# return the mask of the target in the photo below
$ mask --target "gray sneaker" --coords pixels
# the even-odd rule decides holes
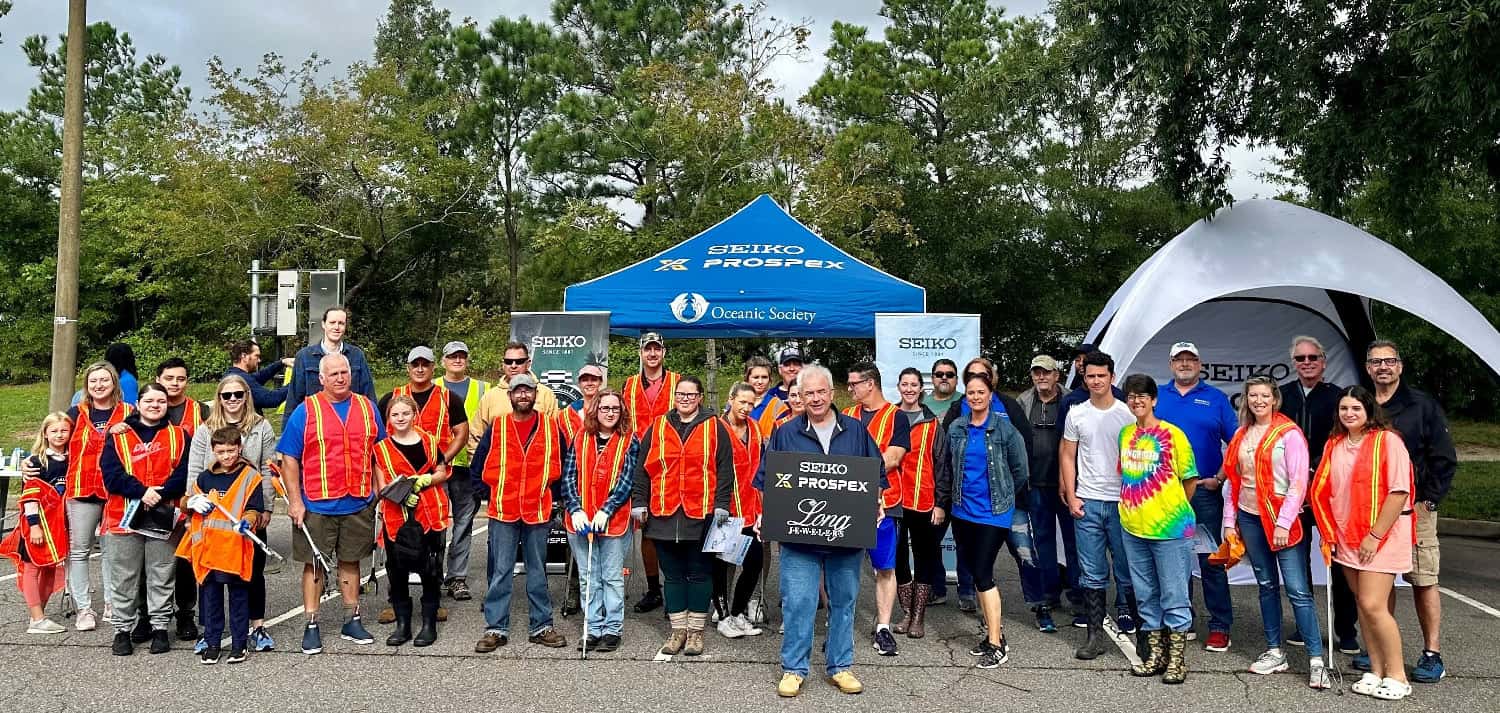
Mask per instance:
[[[1253,673],[1265,675],[1286,671],[1289,666],[1284,653],[1279,648],[1268,650],[1259,656],[1256,661],[1252,663],[1249,670]]]
[[[1331,688],[1331,680],[1322,658],[1316,657],[1310,658],[1308,684],[1309,688],[1321,690]]]

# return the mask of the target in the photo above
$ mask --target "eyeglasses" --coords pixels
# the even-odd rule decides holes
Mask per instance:
[[[954,379],[957,375],[957,371],[934,371],[931,376],[935,379]]]
[[[504,364],[515,366],[523,365],[529,361],[529,357],[525,358],[517,358],[519,359],[507,358],[503,359]]]
[[[851,392],[855,387],[868,381],[870,381],[867,378],[866,380],[850,381],[847,382],[847,387]]]
[[[1395,366],[1401,363],[1401,359],[1398,357],[1387,357],[1383,358],[1375,357],[1366,359],[1366,364],[1369,366]]]
[[[809,397],[828,397],[831,393],[831,389],[817,389],[813,390],[801,391],[801,398],[806,399]]]
[[[601,413],[618,413],[622,411],[622,407],[618,406],[597,406],[597,411]]]
[[[1322,359],[1322,355],[1313,354],[1311,355],[1295,355],[1292,357],[1294,361],[1299,363],[1314,362],[1318,361]]]
[[[689,400],[701,397],[701,393],[691,392],[674,392],[674,396],[679,400]]]
[[[1131,393],[1126,395],[1125,399],[1127,402],[1134,401],[1148,401],[1152,398],[1150,395],[1137,393]]]
[[[241,400],[245,398],[246,392],[242,390],[238,391],[232,391],[222,392],[218,395],[225,400]]]

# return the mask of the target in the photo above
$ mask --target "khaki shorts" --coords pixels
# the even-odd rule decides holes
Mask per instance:
[[[1414,587],[1437,586],[1440,567],[1440,554],[1437,530],[1438,512],[1428,511],[1424,503],[1417,503],[1414,508],[1416,535],[1416,542],[1413,552],[1413,568],[1406,578]]]
[[[330,516],[307,512],[304,519],[308,532],[314,540],[319,551],[326,557],[338,562],[357,562],[370,556],[374,548],[374,518],[375,504],[373,503],[360,511],[348,515]],[[307,563],[314,562],[312,549],[299,527],[293,530],[293,556],[296,561]]]

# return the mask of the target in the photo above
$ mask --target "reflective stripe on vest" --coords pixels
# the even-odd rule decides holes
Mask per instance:
[[[220,504],[235,517],[232,521],[216,508],[205,515],[193,513],[189,522],[187,536],[182,539],[176,551],[177,556],[187,558],[192,565],[197,581],[202,582],[210,572],[217,571],[235,575],[248,582],[253,575],[254,545],[237,531],[238,522],[246,517],[248,502],[252,494],[260,489],[262,478],[255,468],[245,464],[228,489],[220,496],[202,491],[195,478],[189,492],[193,494],[202,494]]]
[[[491,425],[491,445],[481,471],[484,481],[492,486],[488,517],[505,522],[521,521],[527,524],[538,524],[550,520],[552,504],[550,484],[559,478],[561,470],[561,443],[556,422],[536,412],[536,429],[529,446],[524,444],[512,413],[502,416]]]
[[[617,484],[622,473],[625,459],[629,451],[629,437],[616,435],[605,446],[602,458],[597,447],[597,434],[583,432],[573,441],[576,457],[578,494],[582,511],[590,517],[602,507]],[[611,516],[604,534],[608,536],[621,536],[628,526],[630,506],[628,498]],[[575,532],[570,518],[563,518],[568,532]]]
[[[426,467],[418,470],[388,436],[375,445],[375,459],[391,479],[414,476],[433,473],[440,454],[436,438],[418,430],[417,434],[428,457]],[[446,529],[451,523],[451,501],[444,487],[440,485],[431,485],[418,493],[418,503],[414,512],[414,518],[425,532],[436,532]],[[388,539],[393,540],[405,518],[403,505],[382,497],[380,503],[382,519]]]
[[[305,402],[304,448],[302,462],[302,495],[312,501],[332,500],[347,496],[366,498],[372,493],[371,453],[378,434],[374,408],[365,396],[351,393],[347,419],[342,421],[324,392],[308,396]]]
[[[912,427],[911,436],[912,447],[904,457],[901,469],[903,509],[919,512],[929,512],[934,505],[933,475],[934,471],[933,458],[938,428],[937,419],[931,419]]]
[[[712,511],[717,472],[715,460],[719,433],[718,418],[708,418],[697,425],[683,441],[665,416],[661,416],[653,425],[649,452],[644,460],[646,472],[650,476],[651,514],[658,517],[670,516],[680,509],[690,518],[703,519]]]
[[[118,403],[113,407],[103,430],[95,429],[89,419],[89,408],[85,400],[80,402],[78,409],[79,415],[69,439],[67,468],[64,493],[69,498],[94,497],[107,498],[107,492],[103,482],[100,460],[107,438],[107,431],[132,413],[132,409],[128,404]]]
[[[126,473],[146,487],[159,487],[169,479],[177,464],[184,455],[185,443],[183,430],[174,424],[163,423],[162,427],[155,435],[149,444],[143,441],[132,427],[115,436],[115,447]],[[127,499],[120,495],[110,494],[106,502],[102,527],[111,534],[125,534],[122,521]]]
[[[731,436],[731,448],[733,455],[736,481],[731,508],[731,515],[745,518],[747,525],[753,524],[756,518],[762,511],[762,499],[761,492],[754,488],[753,481],[762,457],[762,435],[757,422],[746,419],[746,440],[742,441],[727,420],[723,423]]]
[[[867,424],[867,429],[883,455],[890,446],[894,433],[894,418],[898,410],[896,406],[886,403],[876,410]],[[882,507],[891,508],[902,501],[902,488],[901,467],[886,470],[888,485],[881,493]],[[862,420],[863,407],[857,404],[843,411],[846,415]]]
[[[426,402],[417,415],[416,424],[419,429],[437,438],[437,446],[440,452],[446,452],[452,441],[452,431],[449,404],[450,397],[448,389],[439,382],[434,382]],[[410,384],[398,387],[393,390],[393,396],[413,396]]]
[[[642,433],[659,418],[666,415],[673,405],[675,388],[681,378],[677,373],[667,370],[664,374],[664,382],[657,394],[657,400],[648,404],[641,374],[635,375],[627,378],[623,391],[627,407],[633,416],[632,433]]]

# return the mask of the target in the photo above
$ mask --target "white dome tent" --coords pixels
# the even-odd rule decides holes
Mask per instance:
[[[1116,292],[1090,328],[1087,340],[1115,358],[1119,378],[1134,371],[1150,374],[1162,384],[1170,379],[1168,347],[1176,341],[1193,341],[1200,349],[1208,382],[1236,398],[1245,378],[1266,372],[1285,384],[1296,378],[1289,366],[1290,339],[1302,333],[1318,337],[1329,353],[1328,381],[1342,385],[1356,384],[1364,371],[1359,364],[1364,346],[1375,337],[1368,304],[1375,299],[1419,316],[1465,344],[1493,369],[1500,369],[1500,337],[1493,325],[1451,287],[1395,247],[1347,223],[1309,209],[1276,200],[1248,200],[1218,211],[1212,218],[1196,222],[1153,255]]]

